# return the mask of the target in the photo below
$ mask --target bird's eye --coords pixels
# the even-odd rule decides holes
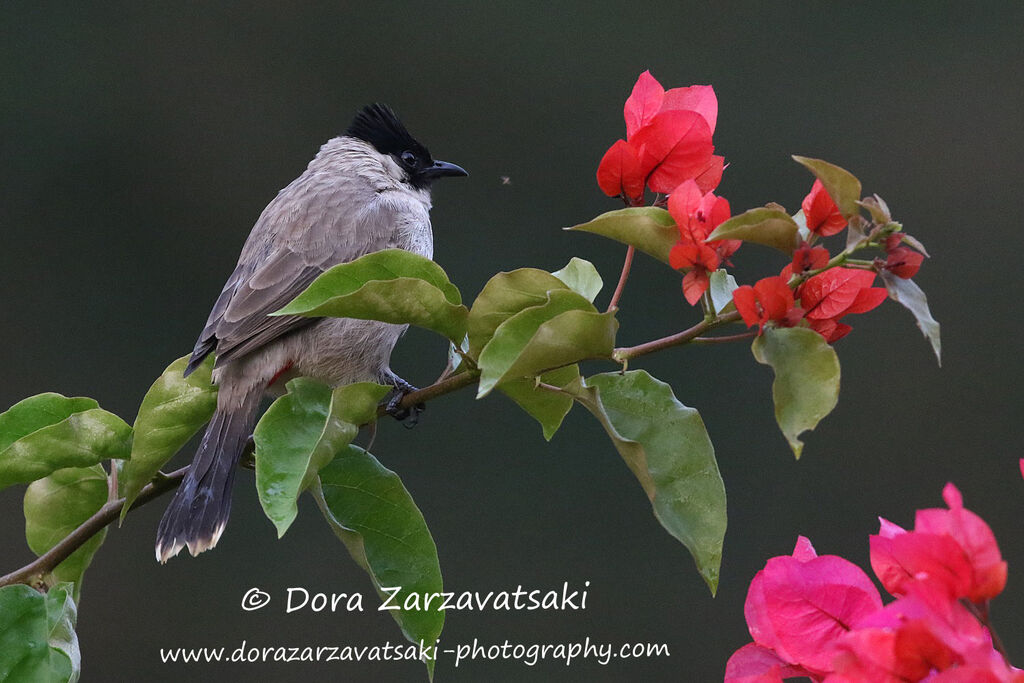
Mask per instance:
[[[401,158],[402,162],[408,166],[413,167],[417,165],[417,156],[411,151],[406,150],[401,154]]]

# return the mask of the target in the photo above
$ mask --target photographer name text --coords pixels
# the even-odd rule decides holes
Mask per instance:
[[[360,592],[315,592],[303,587],[288,587],[284,596],[285,614],[300,612],[366,612],[368,603],[376,611],[524,611],[573,611],[586,609],[590,581],[584,581],[581,588],[565,581],[560,588],[538,589],[527,589],[518,584],[514,590],[446,592],[419,592],[396,587],[380,587],[380,595],[368,602]],[[268,606],[272,601],[270,594],[254,586],[243,595],[241,606],[245,611],[255,611]]]

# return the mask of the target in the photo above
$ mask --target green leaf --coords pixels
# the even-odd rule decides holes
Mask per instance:
[[[24,681],[49,680],[49,653],[45,597],[27,585],[12,585],[0,588],[0,681]]]
[[[462,305],[461,295],[440,266],[425,257],[400,249],[389,249],[371,253],[350,262],[337,265],[324,272],[301,294],[286,306],[271,315],[288,315],[342,317],[382,321],[397,324],[411,324],[437,332],[456,342],[461,341],[466,331],[467,308]]]
[[[595,266],[590,262],[573,256],[568,264],[563,268],[551,274],[557,277],[571,289],[579,294],[592,303],[603,287],[603,281]]]
[[[905,307],[913,314],[919,328],[931,344],[939,365],[941,366],[941,350],[940,325],[931,315],[926,296],[919,286],[911,280],[900,278],[889,271],[882,269],[881,275],[891,298]]]
[[[67,584],[59,584],[44,595],[25,585],[11,585],[0,588],[0,681],[67,682],[74,683],[80,676],[80,654],[74,628],[76,617],[76,610]]]
[[[16,404],[0,415],[0,453],[17,440],[45,427],[58,423],[75,413],[99,407],[94,399],[82,397],[69,398],[57,393],[48,392],[24,399]]]
[[[548,301],[543,305],[526,309],[509,318],[500,325],[481,353],[478,364],[481,373],[477,398],[482,398],[503,381],[527,377],[587,359],[611,357],[618,324],[612,311],[600,314],[583,297],[569,290],[553,290],[548,295]]]
[[[62,469],[29,485],[24,496],[25,535],[29,546],[36,555],[44,554],[104,506],[108,496],[107,472],[99,464],[86,468],[70,468]],[[52,575],[56,582],[69,582],[74,584],[74,599],[79,600],[82,576],[106,536],[105,528],[93,536],[53,570]]]
[[[694,558],[699,572],[714,595],[717,589],[726,523],[726,495],[710,439],[698,412],[680,403],[673,394],[670,386],[652,377],[643,370],[595,375],[568,389],[600,422],[627,465],[637,478],[652,504],[655,516],[665,529],[688,548]]]
[[[550,273],[535,268],[523,268],[512,271],[499,273],[489,280],[474,302],[468,318],[468,355],[472,358],[477,358],[496,330],[504,321],[524,309],[545,304],[548,299],[548,292],[555,290],[571,291],[567,285]]]
[[[724,269],[719,269],[709,274],[709,280],[710,284],[709,289],[715,314],[721,314],[735,309],[732,300],[734,290],[738,287],[735,278]]]
[[[775,208],[762,207],[752,209],[733,217],[722,223],[708,236],[707,241],[728,239],[741,240],[774,248],[790,255],[798,244],[798,225],[785,211]]]
[[[655,207],[631,207],[605,213],[586,223],[567,228],[567,230],[584,231],[604,236],[632,246],[664,263],[669,265],[669,253],[680,238],[675,222],[667,210]]]
[[[81,655],[75,627],[77,622],[77,608],[71,584],[62,583],[50,588],[45,597],[51,670],[55,673],[55,680],[73,683],[79,679],[81,666]]]
[[[403,609],[390,611],[407,639],[414,643],[432,644],[439,638],[444,622],[444,612],[439,610],[440,602],[435,599],[429,606],[420,602],[417,609],[404,609],[407,597],[416,594],[423,596],[442,592],[442,580],[436,547],[422,514],[397,475],[380,464],[373,455],[355,446],[350,446],[320,471],[320,486],[314,486],[313,494],[333,531],[343,542],[354,559],[368,574],[379,595],[386,598],[383,588],[402,588],[391,602]],[[432,659],[426,665],[431,676],[435,665]]]
[[[165,464],[208,422],[216,407],[217,387],[210,381],[215,357],[211,354],[186,378],[183,374],[190,357],[184,356],[171,363],[149,389],[142,400],[134,425],[134,435],[130,458],[119,471],[119,482],[125,502],[119,517],[122,522],[144,486],[148,484]]]
[[[776,421],[798,460],[804,446],[798,437],[805,431],[814,429],[820,421],[832,411],[837,404],[840,382],[840,365],[834,350],[819,334],[807,328],[768,328],[752,344],[753,355],[759,363],[771,366],[775,375],[772,389]]]
[[[861,197],[861,183],[855,176],[845,169],[822,160],[793,155],[793,159],[807,168],[820,180],[828,193],[836,204],[843,216],[848,219],[852,216],[859,213],[859,204]]]
[[[570,396],[537,387],[537,381],[561,388],[580,378],[579,366],[575,364],[545,373],[536,378],[527,378],[505,382],[498,388],[541,424],[544,438],[550,441],[572,407],[573,401]]]
[[[74,413],[60,421],[38,429],[18,439],[0,451],[0,489],[18,483],[28,483],[47,476],[57,470],[69,467],[88,467],[106,459],[125,459],[129,457],[131,446],[132,428],[115,415],[98,408],[93,408]]]
[[[276,400],[261,418],[254,431],[256,447],[256,485],[260,501],[266,515],[277,529],[280,538],[297,516],[297,497],[314,482],[318,472],[349,444],[357,434],[360,425],[376,420],[377,403],[390,391],[390,387],[368,382],[358,383],[339,387],[333,391],[325,385],[307,378],[297,378],[287,383],[288,393]]]

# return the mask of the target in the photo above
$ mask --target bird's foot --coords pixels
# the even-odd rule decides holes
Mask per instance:
[[[400,404],[407,394],[417,391],[416,387],[397,376],[393,376],[392,381],[394,387],[385,404],[386,413],[402,423],[405,427],[410,429],[416,426],[419,420],[419,416],[425,409],[425,403],[418,403],[410,407],[404,407]]]

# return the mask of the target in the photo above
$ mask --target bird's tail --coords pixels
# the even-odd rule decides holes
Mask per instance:
[[[216,545],[230,516],[232,485],[238,461],[245,448],[254,426],[262,392],[259,388],[255,388],[244,395],[241,403],[227,408],[219,406],[209,424],[186,476],[166,510],[158,528],[156,544],[156,557],[162,564],[175,555],[185,546],[193,556]]]

